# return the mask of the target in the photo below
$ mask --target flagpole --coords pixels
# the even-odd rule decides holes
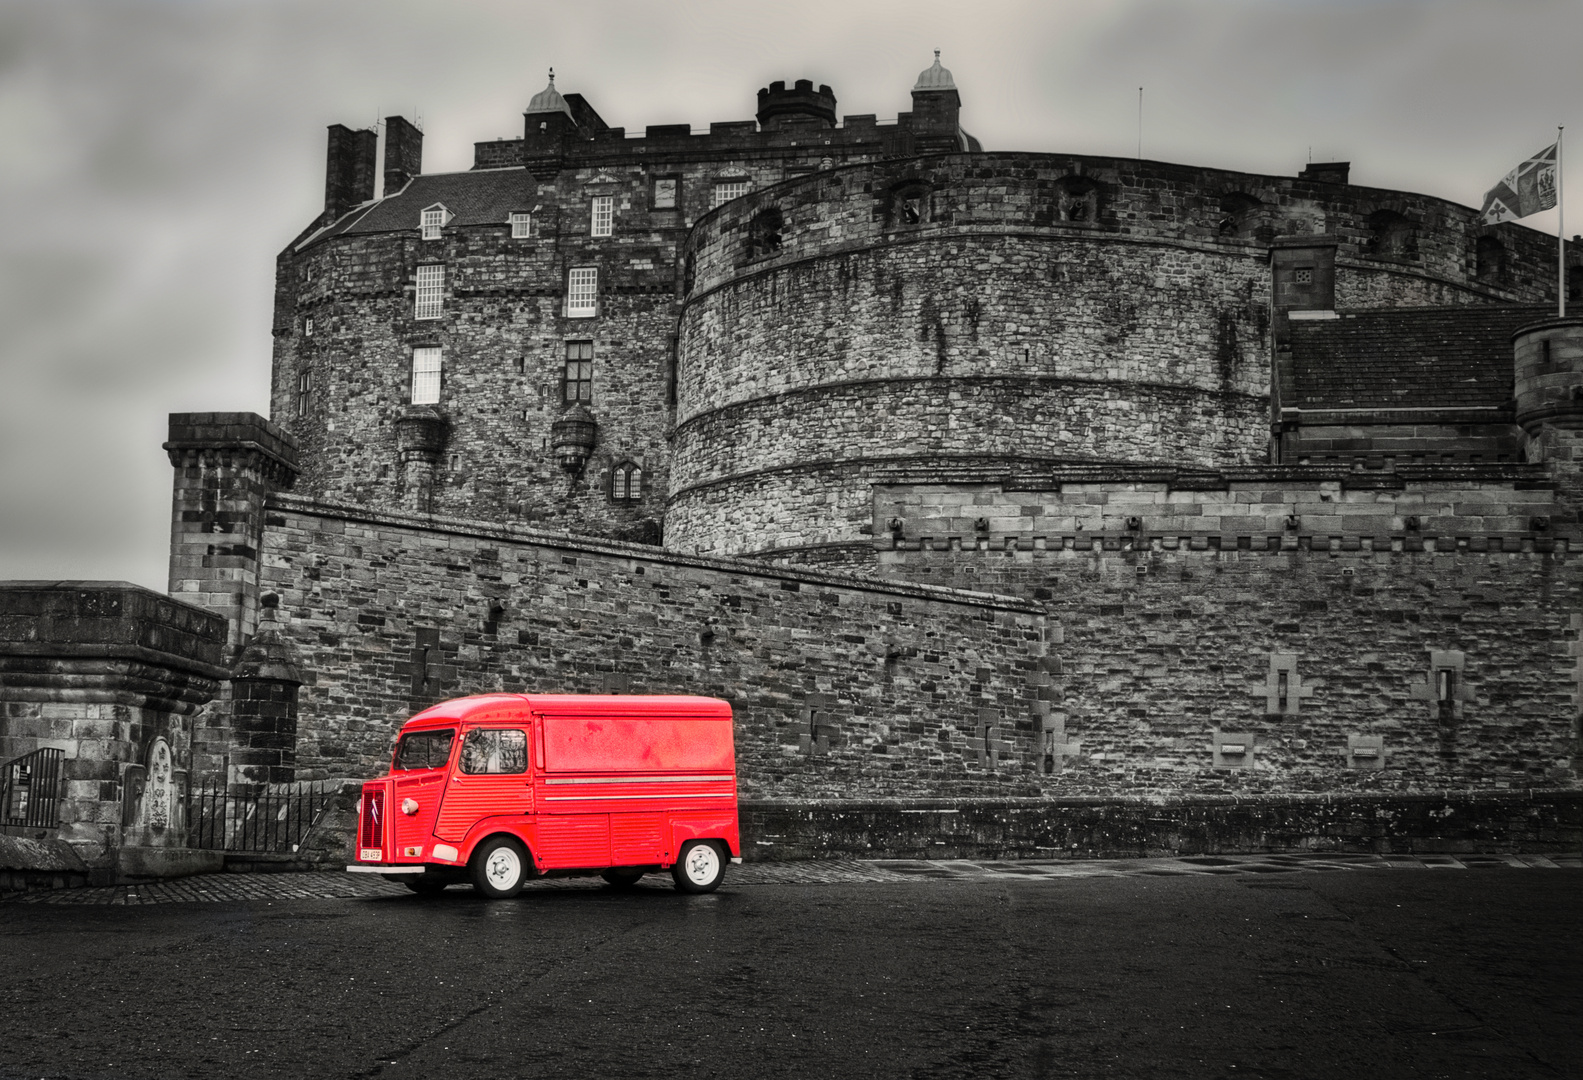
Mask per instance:
[[[1562,138],[1565,125],[1559,125],[1556,149],[1556,171],[1558,222],[1558,317],[1564,318],[1566,314],[1566,302],[1567,270],[1565,260],[1564,199],[1563,153]]]

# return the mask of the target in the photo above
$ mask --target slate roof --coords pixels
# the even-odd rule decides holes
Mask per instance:
[[[1552,306],[1483,305],[1359,311],[1324,320],[1291,321],[1292,385],[1282,387],[1282,406],[1320,410],[1415,408],[1462,408],[1502,406],[1513,396],[1513,359],[1511,337],[1515,330],[1553,314]]]
[[[540,200],[537,196],[537,184],[523,167],[421,175],[412,178],[402,190],[349,213],[329,228],[310,237],[308,244],[334,235],[375,233],[418,229],[420,211],[437,203],[443,204],[453,216],[448,225],[504,224],[511,211],[530,211]]]

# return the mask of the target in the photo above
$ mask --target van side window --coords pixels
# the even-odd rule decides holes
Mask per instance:
[[[396,753],[395,770],[406,771],[444,767],[447,763],[455,733],[454,728],[441,731],[419,732],[408,734],[401,739]]]
[[[525,732],[518,730],[497,730],[475,729],[467,734],[463,745],[460,764],[460,771],[467,774],[501,774],[525,772],[527,768]]]

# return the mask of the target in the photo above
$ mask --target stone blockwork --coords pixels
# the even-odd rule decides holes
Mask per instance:
[[[49,747],[63,752],[63,789],[60,793],[60,835],[96,864],[111,859],[120,846],[180,847],[186,836],[185,809],[194,713],[213,696],[228,672],[224,665],[228,623],[222,616],[123,582],[8,582],[0,587],[0,762]]]
[[[1046,627],[1037,605],[988,596],[665,554],[650,548],[490,527],[487,523],[366,513],[279,495],[268,511],[264,587],[279,597],[277,627],[300,651],[304,679],[297,746],[298,777],[315,768],[333,775],[369,775],[385,768],[396,731],[407,716],[438,699],[484,691],[691,693],[725,697],[736,713],[737,755],[744,795],[835,796],[858,790],[896,794],[1031,793],[1037,790],[1031,718],[1036,710],[1028,676]]]
[[[1418,198],[1411,248],[1377,245],[1377,201],[1366,189],[1144,163],[1047,155],[978,154],[854,165],[754,193],[703,218],[689,239],[685,257],[694,269],[678,339],[678,399],[667,535],[680,549],[733,554],[822,547],[858,539],[851,509],[861,492],[826,488],[826,507],[807,507],[811,474],[838,462],[945,465],[973,455],[1037,461],[1233,465],[1264,461],[1268,450],[1271,371],[1270,244],[1281,236],[1295,275],[1305,235],[1320,234],[1340,282],[1382,275],[1422,285],[1384,288],[1391,303],[1473,303],[1539,296],[1541,281],[1509,278],[1496,289],[1458,254],[1484,234],[1467,210]],[[1507,241],[1534,246],[1514,231]]]

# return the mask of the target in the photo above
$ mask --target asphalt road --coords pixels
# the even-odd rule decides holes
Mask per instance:
[[[492,1077],[1148,1077],[1583,1077],[1583,871],[1486,868],[1439,872],[1396,871],[1033,878],[1010,875],[815,884],[730,882],[716,895],[682,896],[653,876],[632,893],[597,887],[533,890],[512,901],[488,903],[457,887],[434,899],[386,891],[359,897],[130,905],[0,904],[0,1078]]]

